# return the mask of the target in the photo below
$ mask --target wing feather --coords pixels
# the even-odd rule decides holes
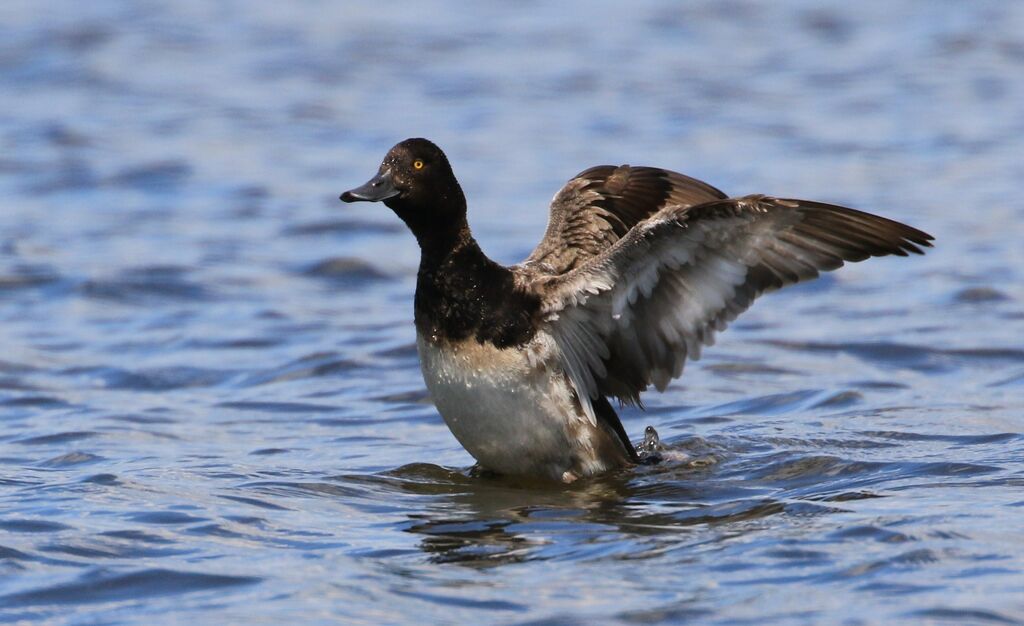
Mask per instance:
[[[671,171],[650,167],[616,166],[603,165],[590,168],[574,177],[556,194],[551,203],[548,226],[541,242],[522,265],[534,272],[554,276],[561,275],[579,266],[608,249],[639,223],[669,206],[686,207],[727,197],[721,191],[701,181]]]
[[[536,277],[538,291],[543,292],[542,311],[546,327],[561,350],[563,364],[588,415],[593,419],[591,400],[608,394],[628,403],[639,403],[639,393],[652,384],[661,391],[682,372],[687,359],[699,359],[702,348],[763,293],[817,277],[822,272],[874,256],[920,254],[933,238],[928,234],[895,221],[843,207],[808,201],[751,196],[717,200],[694,205],[667,205],[638,223],[602,251],[594,251],[561,275]],[[601,214],[591,211],[589,220]]]

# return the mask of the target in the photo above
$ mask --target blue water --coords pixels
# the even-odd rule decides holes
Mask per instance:
[[[0,620],[65,624],[498,623],[1003,624],[1024,622],[1024,56],[1024,4],[1011,2],[757,2],[517,3],[153,2],[4,0],[0,19]],[[472,460],[453,439],[426,398],[415,355],[411,300],[419,251],[396,217],[379,205],[342,206],[336,195],[370,177],[387,148],[407,136],[427,136],[445,148],[470,199],[470,221],[485,250],[504,263],[522,260],[543,233],[548,199],[573,174],[596,163],[650,164],[683,171],[735,194],[759,192],[843,203],[903,220],[936,235],[938,246],[923,258],[873,260],[762,299],[665,393],[645,396],[649,409],[622,415],[634,439],[653,424],[676,456],[669,463],[560,488],[538,489],[467,475]]]

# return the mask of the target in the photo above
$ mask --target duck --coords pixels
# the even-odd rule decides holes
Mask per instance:
[[[663,392],[724,328],[764,293],[809,280],[848,263],[889,255],[922,254],[934,237],[916,228],[873,214],[822,202],[757,195],[733,197],[700,180],[658,167],[601,165],[586,169],[568,181],[552,198],[544,237],[524,262],[507,267],[488,258],[475,240],[467,221],[467,200],[444,151],[426,138],[408,138],[390,149],[369,182],[340,194],[343,202],[382,202],[404,222],[420,246],[420,259],[413,303],[417,350],[425,385],[439,413],[456,439],[484,470],[500,475],[566,483],[632,466],[641,461],[611,401],[642,407],[640,395],[651,386]]]

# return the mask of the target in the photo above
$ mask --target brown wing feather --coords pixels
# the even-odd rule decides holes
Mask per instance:
[[[933,238],[924,232],[885,218],[842,207],[815,202],[750,196],[742,198],[718,200],[684,209],[670,207],[637,226],[613,246],[564,275],[537,284],[546,295],[542,306],[550,332],[563,351],[563,364],[581,397],[615,396],[626,402],[638,402],[639,394],[652,384],[661,389],[681,374],[686,358],[699,358],[701,347],[713,342],[715,331],[722,330],[762,293],[813,278],[848,261],[860,261],[872,256],[920,254]]]
[[[705,183],[678,173],[658,168],[602,165],[587,169],[569,181],[555,196],[551,203],[548,227],[541,242],[523,264],[535,271],[550,275],[561,275],[579,266],[587,260],[605,251],[637,224],[668,206],[686,207],[727,197],[721,191]]]

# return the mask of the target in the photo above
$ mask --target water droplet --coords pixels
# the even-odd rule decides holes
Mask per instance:
[[[660,437],[653,426],[647,426],[645,430],[643,441],[635,446],[636,452],[639,457],[642,464],[654,464],[660,462],[662,459],[661,451],[663,447],[660,441]]]

